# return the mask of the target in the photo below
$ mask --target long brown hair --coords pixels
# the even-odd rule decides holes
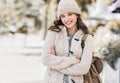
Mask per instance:
[[[80,29],[84,32],[82,33],[89,34],[89,31],[86,25],[83,23],[81,18],[80,15],[76,14],[78,15],[77,24],[78,29]],[[60,18],[60,20],[56,20],[54,21],[54,25],[52,26],[50,26],[49,30],[57,32],[60,32],[61,30],[59,27],[59,26],[64,25],[61,20]]]

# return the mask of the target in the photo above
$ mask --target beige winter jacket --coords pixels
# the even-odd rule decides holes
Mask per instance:
[[[68,58],[69,48],[68,39],[66,29],[66,27],[61,26],[62,31],[58,33],[57,32],[49,31],[48,31],[46,39],[44,46],[42,55],[43,57],[43,64],[47,66],[47,71],[45,75],[44,82],[42,83],[63,83],[63,80],[64,74],[68,74],[69,82],[70,83],[74,83],[71,80],[71,79],[75,81],[75,83],[83,83],[83,75],[87,73],[90,67],[92,59],[93,43],[93,38],[90,34],[87,38],[85,42],[85,45],[82,57],[80,63],[77,63],[76,65],[76,58],[80,58],[81,56],[82,49],[81,48],[81,41],[82,35],[83,35],[81,30],[78,30],[74,35],[72,39],[71,48],[71,52]],[[51,46],[55,46],[56,55],[55,56],[50,54],[50,48]]]

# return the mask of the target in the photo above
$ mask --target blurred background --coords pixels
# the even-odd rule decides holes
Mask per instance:
[[[46,35],[48,27],[53,24],[53,21],[57,18],[56,15],[57,6],[60,0],[0,0],[0,83],[42,83],[42,81],[44,77],[45,70],[45,66],[41,63],[41,52],[44,45],[44,42]],[[81,15],[84,22],[88,27],[94,34],[94,51],[96,55],[103,59],[104,63],[104,67],[103,71],[101,75],[103,79],[103,83],[120,83],[120,0],[76,0],[81,10]]]

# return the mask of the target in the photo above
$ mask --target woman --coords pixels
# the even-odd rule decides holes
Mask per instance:
[[[90,34],[87,38],[85,42],[85,45],[83,53],[82,54],[81,43],[81,39],[83,35],[83,33],[88,34],[89,34],[89,32],[87,28],[83,23],[80,16],[80,10],[78,6],[74,0],[61,0],[59,3],[57,12],[58,20],[55,21],[53,26],[50,27],[48,31],[44,47],[42,55],[43,57],[43,62],[47,67],[47,71],[45,76],[44,83],[82,83],[84,82],[83,75],[87,73],[89,70],[91,64],[92,58],[93,44],[93,38]]]

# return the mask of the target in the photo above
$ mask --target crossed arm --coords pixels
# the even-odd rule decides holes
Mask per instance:
[[[46,38],[46,40],[44,46],[42,55],[43,59],[43,64],[50,68],[54,69],[59,70],[66,68],[74,64],[78,64],[77,63],[81,61],[74,56],[68,57],[67,57],[63,55],[64,56],[57,56],[55,55],[54,44],[55,40],[54,42],[55,38],[55,32],[49,31],[48,32]]]
[[[69,57],[65,57],[57,56],[55,54],[54,41],[52,40],[54,40],[54,36],[52,36],[53,39],[49,39],[49,36],[52,34],[52,35],[54,34],[52,31],[52,33],[48,33],[47,40],[48,41],[50,42],[46,42],[47,46],[45,46],[44,50],[45,50],[47,51],[43,53],[43,63],[50,68],[54,69],[64,74],[73,75],[81,75],[86,74],[89,70],[92,59],[92,47],[93,47],[90,41],[92,41],[93,38],[91,36],[87,38],[89,40],[84,44],[86,45],[84,49],[86,51],[84,51],[82,56],[81,61],[74,56]],[[54,43],[49,43],[52,42]]]

